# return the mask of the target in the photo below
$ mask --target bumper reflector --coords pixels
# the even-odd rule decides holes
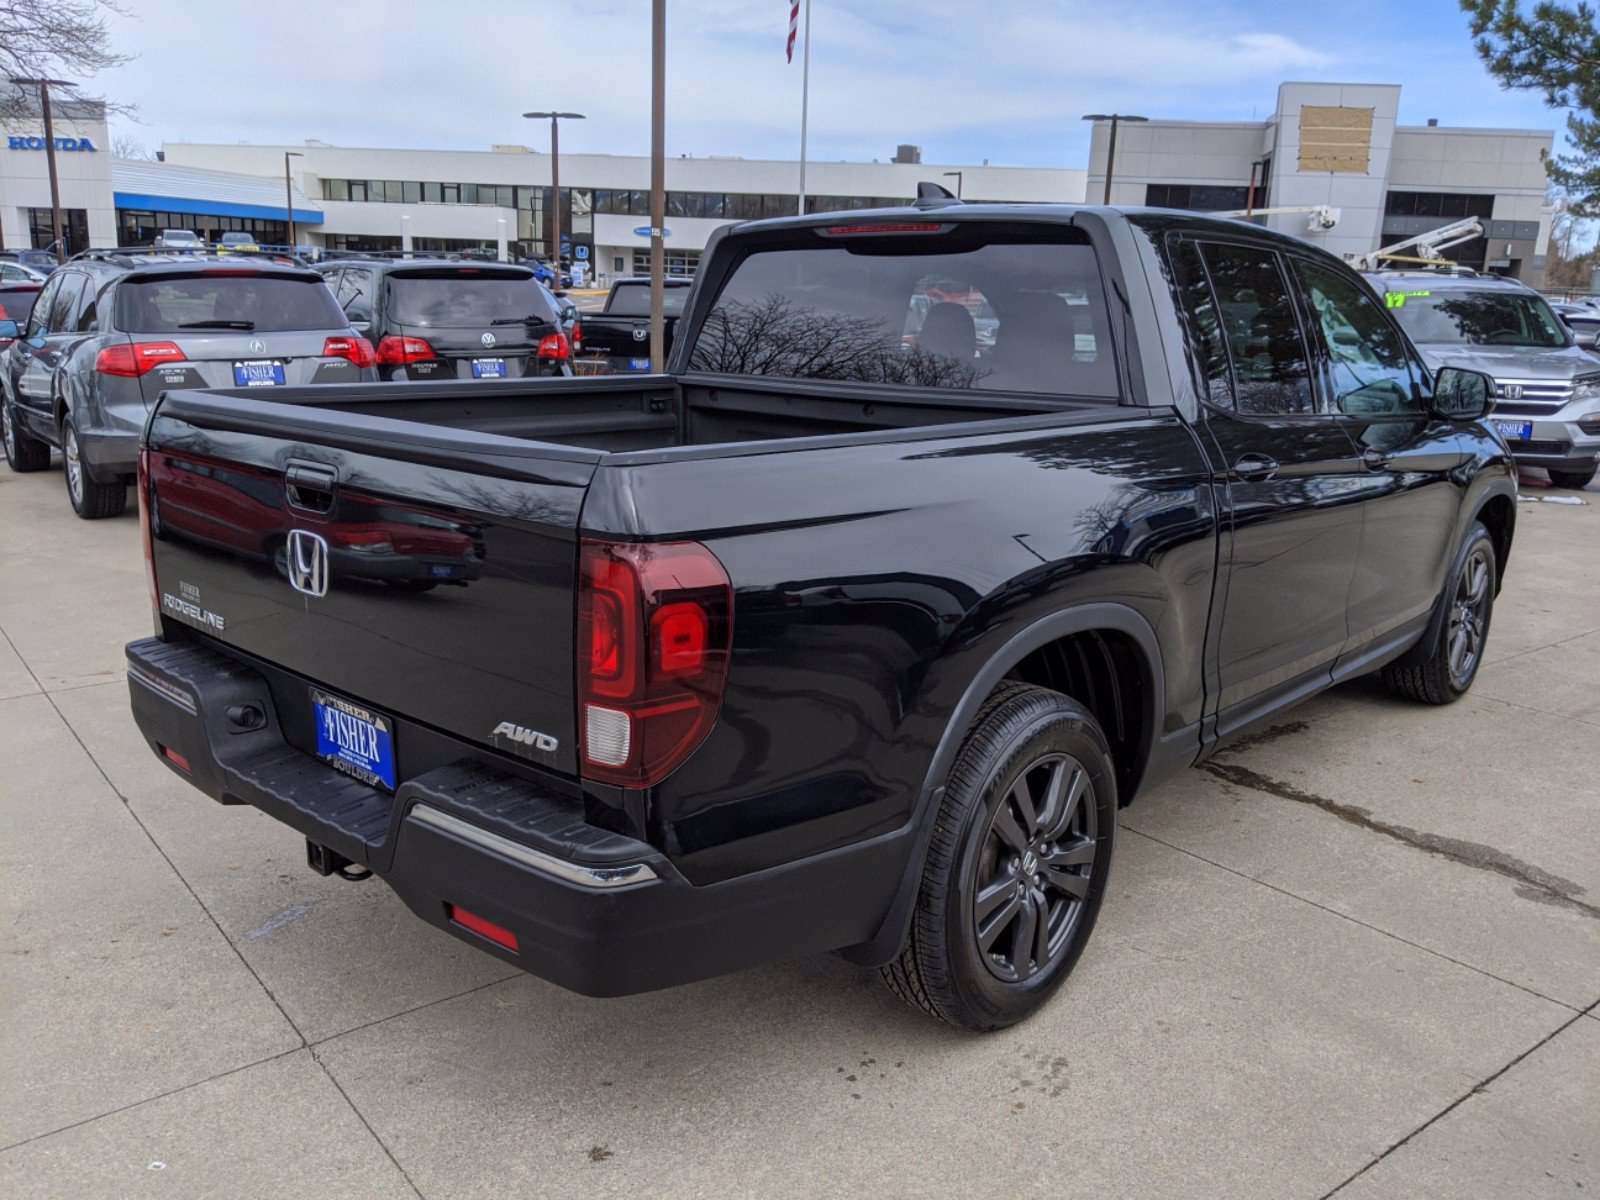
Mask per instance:
[[[186,773],[191,773],[191,766],[187,759],[169,747],[161,746],[162,753],[165,758]]]
[[[518,951],[517,939],[513,933],[466,910],[452,904],[447,906],[450,920],[455,923],[497,944],[514,952]]]

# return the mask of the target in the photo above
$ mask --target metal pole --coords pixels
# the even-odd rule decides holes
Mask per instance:
[[[663,373],[665,364],[664,325],[664,247],[663,238],[665,214],[664,159],[666,24],[665,0],[652,0],[652,118],[650,288],[650,340],[652,373]]]
[[[47,155],[47,161],[51,198],[53,229],[58,263],[65,263],[67,256],[64,238],[57,169],[55,140],[53,132],[53,122],[48,80],[40,80],[39,85]]]
[[[290,254],[294,252],[296,241],[296,233],[292,202],[292,188],[290,166],[291,152],[285,152],[284,159],[284,173],[288,235],[288,247]]]
[[[1111,193],[1114,159],[1116,144],[1119,116],[1114,114],[1110,117],[1110,128],[1107,165],[1103,197],[1103,204],[1109,205],[1111,201]]]
[[[809,95],[809,60],[811,9],[811,0],[805,0],[805,27],[804,32],[802,86],[802,116],[800,150],[798,198],[798,213],[803,216],[806,211],[806,195],[807,136]]]
[[[552,158],[551,181],[551,201],[552,259],[554,275],[551,286],[552,290],[560,290],[562,285],[561,258],[561,216],[559,174],[559,117],[553,113],[551,117],[551,150]]]

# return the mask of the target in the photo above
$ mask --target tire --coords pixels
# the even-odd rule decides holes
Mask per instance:
[[[3,442],[6,461],[12,470],[19,473],[37,472],[49,467],[51,454],[49,444],[34,437],[25,430],[15,416],[12,405],[0,398],[0,438]]]
[[[126,508],[127,486],[123,481],[105,485],[94,480],[82,458],[76,431],[70,417],[63,420],[61,430],[61,442],[69,499],[76,514],[82,519],[101,519],[120,515]]]
[[[1497,583],[1497,565],[1493,544],[1483,524],[1475,522],[1468,532],[1440,600],[1444,610],[1431,639],[1381,671],[1384,682],[1395,694],[1418,702],[1439,705],[1453,703],[1469,690],[1480,668],[1490,626]]]
[[[1553,485],[1558,488],[1576,490],[1583,490],[1593,481],[1597,473],[1597,467],[1591,467],[1586,470],[1565,470],[1549,469],[1547,473]]]
[[[1069,974],[1090,936],[1104,897],[1114,843],[1117,803],[1114,766],[1104,734],[1093,717],[1075,700],[1045,689],[1008,681],[996,690],[974,721],[951,770],[936,820],[909,933],[898,957],[881,972],[889,988],[909,1004],[952,1025],[981,1033],[1001,1029],[1025,1019],[1048,1001]],[[1026,796],[1037,823],[1030,822],[1019,797]]]

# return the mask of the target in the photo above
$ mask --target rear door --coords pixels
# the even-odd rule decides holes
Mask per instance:
[[[113,305],[115,329],[135,344],[163,346],[158,365],[141,377],[141,392],[148,408],[164,389],[248,387],[261,390],[315,383],[354,383],[373,376],[353,358],[330,352],[330,337],[348,345],[351,334],[345,317],[319,274],[265,270],[241,265],[178,271],[132,271],[117,284]]]
[[[545,339],[563,334],[558,314],[530,270],[509,267],[437,265],[390,270],[386,277],[386,330],[416,341],[403,352],[411,361],[401,364],[404,378],[433,380],[454,379],[464,380],[517,378],[540,373],[539,347]],[[559,369],[560,358],[548,357],[543,365]]]
[[[1208,391],[1202,421],[1224,471],[1224,502],[1229,516],[1220,556],[1227,577],[1215,647],[1218,680],[1218,734],[1225,735],[1275,708],[1328,685],[1334,661],[1348,638],[1346,604],[1360,546],[1362,464],[1345,430],[1319,405],[1312,379],[1312,364],[1283,262],[1273,249],[1243,242],[1177,239],[1172,245],[1183,302],[1194,333]]]

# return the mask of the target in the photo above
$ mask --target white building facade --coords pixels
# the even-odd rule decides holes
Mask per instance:
[[[1553,131],[1398,125],[1399,85],[1283,83],[1274,110],[1265,120],[1243,122],[1119,121],[1112,171],[1111,203],[1214,211],[1291,209],[1259,218],[1271,227],[1299,236],[1335,254],[1362,254],[1471,216],[1483,221],[1485,236],[1445,252],[1465,265],[1516,277],[1537,287],[1542,278],[1550,227],[1543,156],[1553,147]],[[1104,196],[1110,138],[1109,122],[1095,123],[1086,189],[1093,203]],[[1312,228],[1310,208],[1337,209],[1337,223],[1330,228]]]
[[[102,106],[55,94],[52,98],[53,131],[56,143],[58,191],[63,220],[63,237],[70,252],[117,242],[112,182],[110,139]],[[51,192],[42,112],[30,88],[21,118],[0,125],[0,242],[8,249],[45,248],[54,241]]]

